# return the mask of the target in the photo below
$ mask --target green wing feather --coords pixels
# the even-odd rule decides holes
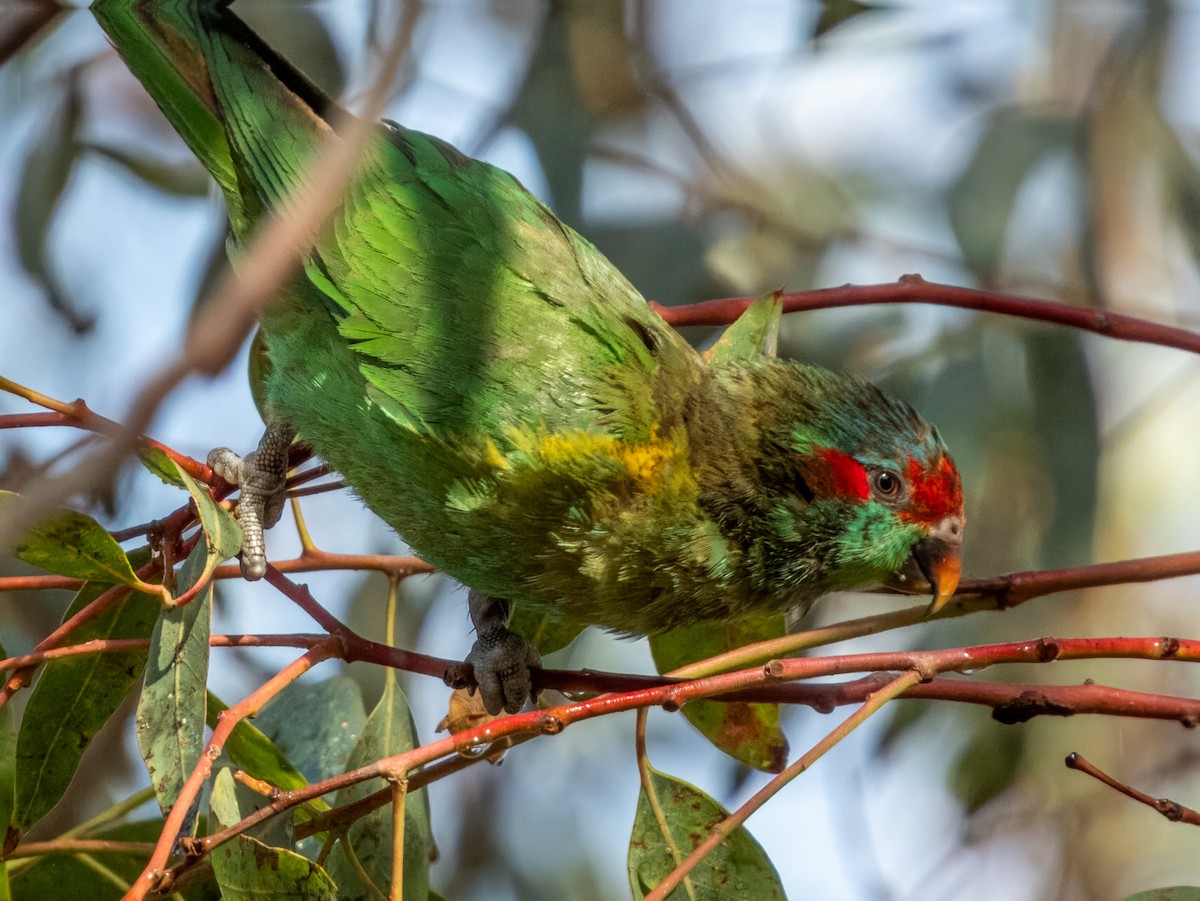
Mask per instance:
[[[367,503],[432,561],[491,593],[556,603],[565,596],[587,597],[584,618],[634,630],[646,597],[628,591],[631,573],[663,570],[645,581],[647,592],[671,594],[692,564],[697,578],[726,563],[698,509],[678,402],[699,378],[700,359],[595,248],[560,221],[508,173],[466,157],[435,137],[384,124],[372,133],[344,200],[305,263],[305,278],[294,279],[263,318],[271,368],[265,399],[272,414],[286,419],[353,485]],[[334,105],[221,7],[179,2],[148,5],[102,0],[96,13],[132,69],[217,180],[228,200],[236,237],[242,239],[297,192],[322,145],[339,140],[330,121]],[[691,563],[667,572],[659,564],[663,543],[678,545]],[[518,577],[510,564],[515,556],[526,560]]]

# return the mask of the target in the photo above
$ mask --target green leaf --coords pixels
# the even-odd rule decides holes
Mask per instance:
[[[1200,887],[1180,885],[1149,890],[1141,892],[1128,896],[1124,901],[1200,901]]]
[[[210,857],[215,875],[225,901],[261,901],[271,899],[335,900],[339,897],[334,883],[323,869],[293,851],[271,845],[245,835],[240,835],[214,849]],[[213,820],[221,827],[228,827],[239,821],[253,809],[239,801],[236,783],[227,767],[221,770],[214,781],[210,801]],[[273,819],[287,820],[286,816]]]
[[[751,359],[763,355],[774,357],[777,352],[779,330],[782,312],[782,303],[777,294],[767,294],[756,299],[721,335],[715,343],[704,352],[703,356],[708,362],[717,363]]]
[[[25,562],[51,573],[74,578],[133,586],[141,585],[124,552],[107,531],[88,515],[68,510],[56,514],[25,534],[14,548],[13,553]],[[16,502],[17,494],[0,491],[0,514],[6,506]]]
[[[350,858],[346,842],[369,879],[386,897],[390,889],[392,866],[392,807],[387,805],[357,820],[329,854],[328,872],[337,884],[341,901],[378,898],[365,883]],[[412,749],[417,741],[410,709],[393,673],[389,671],[381,700],[368,719],[361,738],[346,763],[346,769],[351,770]],[[428,872],[432,845],[428,796],[424,789],[407,794],[404,810],[403,898],[407,901],[426,901],[429,893]],[[378,779],[348,787],[338,792],[334,806],[342,806],[372,794],[388,784]]]
[[[203,571],[192,583],[206,581],[217,566],[236,555],[240,551],[243,538],[242,531],[234,516],[213,499],[207,487],[193,478],[175,461],[170,460],[180,480],[195,502],[207,541],[207,556]]]
[[[195,503],[203,530],[207,539],[206,547],[208,556],[202,574],[194,580],[192,584],[206,580],[217,566],[236,555],[240,551],[243,535],[240,526],[232,514],[214,500],[207,487],[195,479],[169,455],[159,448],[151,447],[142,451],[139,456],[141,462],[151,472],[167,483],[187,490]]]
[[[813,34],[814,38],[820,38],[840,26],[864,13],[873,11],[874,7],[859,0],[821,0],[821,14],[815,26]]]
[[[345,772],[345,762],[357,743],[366,721],[366,713],[358,684],[348,676],[340,675],[315,684],[292,683],[268,703],[256,718],[256,725],[311,783]]]
[[[690,784],[649,767],[649,788],[657,805],[652,804],[645,787],[640,792],[628,854],[628,870],[634,899],[639,899],[660,882],[698,845],[706,839],[712,827],[727,816],[727,812],[710,797]],[[744,827],[738,827],[691,871],[685,882],[669,895],[670,901],[725,901],[732,898],[754,899],[758,901],[786,898],[777,873],[761,847]],[[655,806],[661,811],[662,822],[656,813]]]
[[[1034,165],[1050,153],[1070,146],[1076,135],[1076,126],[1068,117],[1037,115],[1018,112],[1000,114],[994,117],[980,139],[974,156],[958,181],[947,194],[946,200],[951,223],[966,265],[986,283],[993,278],[1002,259],[1009,222],[1018,192]]]
[[[1001,726],[989,720],[981,723],[974,731],[969,742],[960,753],[950,769],[949,784],[968,812],[974,812],[1007,788],[1016,776],[1024,747],[1026,731],[1018,726]]]
[[[181,488],[185,487],[184,482],[179,475],[180,471],[172,457],[160,448],[151,446],[140,450],[138,456],[140,461],[146,469],[166,483]]]
[[[788,743],[779,726],[779,708],[777,704],[709,701],[701,700],[686,704],[682,711],[687,720],[718,748],[740,762],[760,770],[777,773],[786,765]],[[650,646],[656,667],[660,673],[667,673],[691,663],[749,644],[784,635],[787,629],[782,615],[727,623],[706,623],[682,628],[650,637]]]
[[[199,762],[204,745],[204,735],[211,610],[213,588],[210,584],[186,605],[164,605],[151,638],[149,660],[136,716],[136,738],[163,814],[169,813],[187,777]],[[202,537],[181,569],[179,589],[184,591],[192,587],[202,575],[208,552]],[[198,806],[185,831],[191,833]]]
[[[337,901],[338,895],[335,884],[322,868],[296,852],[270,846],[248,836],[240,835],[214,849],[211,855],[213,870],[225,901]]]
[[[108,159],[122,167],[141,180],[171,195],[182,197],[207,197],[212,181],[201,165],[193,159],[178,163],[142,155],[145,147],[128,147],[85,141],[81,146],[86,152]]]
[[[527,605],[517,605],[514,609],[509,628],[534,644],[540,653],[545,655],[566,647],[585,629],[586,625],[550,614]]]
[[[228,766],[222,766],[216,772],[209,798],[210,824],[214,829],[228,827],[255,813],[269,803],[268,799],[258,792],[234,778],[234,770]],[[274,848],[295,849],[294,818],[290,812],[279,815],[270,816],[249,828],[245,834]]]
[[[283,790],[294,790],[306,786],[308,782],[277,746],[250,721],[243,719],[237,723],[229,735],[224,750],[234,764],[251,776],[269,783]],[[207,724],[212,728],[216,727],[219,715],[229,707],[210,691],[207,695]],[[320,807],[325,803],[317,799],[313,803]]]
[[[143,650],[101,653],[58,659],[46,664],[30,695],[17,738],[15,811],[12,821],[22,829],[34,823],[53,807],[68,787],[86,747],[137,682],[147,659],[147,651]],[[161,606],[159,597],[132,591],[104,613],[72,630],[62,646],[80,644],[96,639],[149,639]],[[109,585],[89,583],[78,592],[64,618],[64,622],[108,589]]]
[[[17,178],[18,190],[16,201],[13,205],[13,225],[18,259],[25,272],[40,285],[52,307],[62,313],[76,333],[83,333],[92,327],[94,317],[80,313],[62,289],[58,277],[49,263],[47,244],[55,214],[69,183],[80,149],[76,138],[82,119],[79,69],[69,73],[57,94],[58,102],[51,112],[49,121],[39,129],[40,138],[32,147]]]

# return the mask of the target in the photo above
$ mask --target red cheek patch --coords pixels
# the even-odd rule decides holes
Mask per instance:
[[[832,449],[822,450],[822,457],[829,468],[834,492],[839,495],[866,499],[869,495],[868,479],[865,468],[853,457]]]
[[[908,473],[912,492],[910,505],[905,512],[906,517],[924,523],[933,524],[948,515],[961,514],[963,502],[961,479],[952,461],[944,455],[930,471],[924,471],[916,459],[910,458]]]
[[[866,470],[855,458],[831,448],[814,448],[813,455],[799,458],[797,464],[804,481],[817,498],[853,498],[863,501],[870,495]]]

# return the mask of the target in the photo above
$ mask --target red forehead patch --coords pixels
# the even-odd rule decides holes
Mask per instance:
[[[911,501],[905,515],[916,521],[932,524],[951,514],[961,514],[963,502],[961,479],[952,461],[943,455],[932,469],[924,470],[916,459],[910,458],[908,473],[912,492]]]

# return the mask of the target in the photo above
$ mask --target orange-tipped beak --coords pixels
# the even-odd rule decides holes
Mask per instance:
[[[922,573],[931,585],[934,596],[928,611],[930,615],[939,611],[953,596],[961,577],[961,541],[962,523],[959,517],[947,517],[932,529],[929,536],[915,546],[912,555]]]

